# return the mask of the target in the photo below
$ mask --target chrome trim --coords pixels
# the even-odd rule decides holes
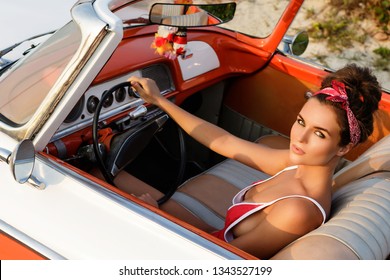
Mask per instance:
[[[27,180],[27,184],[28,184],[32,187],[38,190],[44,190],[46,188],[46,184],[42,181],[36,178],[35,176],[31,175],[29,179]]]
[[[74,21],[81,25],[82,37],[83,38],[78,51],[73,57],[66,67],[62,74],[53,87],[39,108],[27,123],[17,128],[2,124],[0,125],[1,129],[11,136],[19,140],[27,138],[33,139],[38,132],[44,125],[51,115],[54,109],[62,99],[69,88],[76,79],[96,48],[105,36],[107,32],[105,28],[106,24],[93,17],[86,17],[85,14],[90,14],[94,12],[90,3],[81,3],[83,4],[75,5],[72,9],[72,14]]]
[[[88,15],[81,16],[79,21],[84,24],[80,28],[85,31],[92,41],[95,38],[93,46],[87,40],[82,49],[89,54],[88,59],[84,64],[79,64],[78,67],[79,72],[77,78],[69,88],[66,94],[56,108],[52,115],[39,132],[34,141],[37,150],[43,150],[52,137],[54,133],[60,126],[77,103],[106,62],[112,54],[121,40],[123,35],[123,26],[118,17],[109,11],[109,15],[113,18],[109,24],[117,23],[117,26],[108,26],[106,22],[100,22],[101,15],[96,15],[93,7],[101,5],[100,1],[106,4],[107,0],[98,0],[93,3],[94,6],[89,5]],[[93,34],[93,30],[97,30],[98,25],[105,28],[100,30],[102,34]],[[81,22],[84,18],[89,18],[90,20]]]
[[[51,140],[51,142],[54,141],[58,140],[64,137],[82,129],[92,125],[92,120],[91,118],[87,118],[83,121],[75,125],[71,125],[71,126],[65,129],[63,129],[56,133]],[[110,117],[120,113],[127,110],[134,108],[136,108],[144,103],[143,99],[139,99],[120,107],[118,107],[110,111],[101,114],[99,119],[102,120],[108,119]]]
[[[94,1],[93,5],[96,12],[99,17],[104,21],[109,24],[109,28],[111,31],[115,31],[117,26],[122,26],[122,22],[120,18],[115,16],[114,18],[112,11],[116,6],[115,3],[119,1],[111,0],[96,0],[98,1]],[[123,1],[125,3],[130,1]]]
[[[2,161],[8,164],[10,155],[11,155],[11,151],[4,149],[0,147],[0,161]]]
[[[334,72],[334,70],[324,65],[320,64],[309,58],[302,57],[291,54],[283,50],[279,49],[277,49],[277,52],[287,57],[291,58],[311,67],[313,67],[317,69],[329,72]]]
[[[56,260],[65,260],[66,258],[52,250],[46,246],[34,239],[15,228],[8,224],[4,221],[0,219],[0,230],[19,241],[28,247],[32,249],[38,253],[49,259]]]

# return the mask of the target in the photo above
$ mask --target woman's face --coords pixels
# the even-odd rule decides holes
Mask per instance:
[[[326,165],[336,156],[343,156],[343,148],[338,145],[340,138],[340,127],[337,121],[337,115],[332,107],[321,103],[316,98],[310,98],[305,104],[298,115],[297,119],[292,127],[290,135],[290,159],[294,165],[312,165],[321,166]]]

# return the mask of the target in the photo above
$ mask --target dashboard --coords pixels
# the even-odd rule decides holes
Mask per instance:
[[[66,118],[54,135],[52,141],[60,139],[84,128],[91,126],[96,109],[103,95],[106,91],[127,81],[128,77],[135,76],[149,78],[155,80],[163,96],[176,90],[169,67],[165,64],[161,63],[157,63],[146,67],[132,71],[120,76],[104,82],[91,86],[84,94]],[[182,77],[184,81],[197,77],[210,71],[219,68],[221,64],[215,51],[209,44],[199,41],[188,42],[188,54],[184,57],[178,57],[178,62]],[[106,99],[100,112],[99,119],[101,121],[113,117],[123,112],[137,110],[144,102],[128,86],[118,87],[112,95]],[[125,67],[122,61],[117,61],[121,66]]]
[[[104,93],[113,87],[126,82],[129,77],[134,76],[150,78],[156,81],[162,95],[165,95],[176,90],[168,67],[164,64],[156,64],[138,70],[127,73],[119,77],[103,83],[90,87],[78,102],[66,118],[64,122],[59,128],[53,138],[55,140],[66,136],[91,125],[97,107]],[[133,91],[131,87],[127,86],[120,86],[112,95],[105,99],[100,114],[99,120],[104,120],[128,110],[135,109],[145,103]]]

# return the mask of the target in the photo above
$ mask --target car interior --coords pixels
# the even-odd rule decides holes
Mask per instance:
[[[183,76],[182,69],[187,59],[169,60],[157,57],[152,51],[137,55],[130,55],[137,48],[148,48],[154,34],[151,27],[146,34],[127,41],[135,31],[127,30],[121,44],[69,115],[41,154],[69,166],[78,173],[98,181],[103,186],[112,185],[125,193],[128,186],[138,189],[140,194],[150,189],[162,205],[171,198],[178,207],[183,207],[202,222],[216,228],[222,227],[226,211],[235,193],[255,181],[265,179],[269,175],[230,159],[225,159],[204,147],[189,137],[161,110],[145,104],[127,82],[128,77],[135,75],[150,78],[156,81],[162,94],[186,110],[225,129],[235,135],[251,141],[256,141],[278,148],[288,148],[289,130],[305,100],[305,93],[319,88],[321,78],[327,74],[325,70],[297,62],[279,51],[271,57],[263,56],[256,47],[240,45],[226,32],[217,32],[213,38],[204,38],[201,32],[193,31],[188,37],[193,41],[201,41],[219,50],[220,67],[188,78]],[[382,109],[378,113],[374,133],[367,142],[358,146],[345,157],[334,177],[335,181],[332,214],[324,225],[299,239],[275,255],[273,259],[387,259],[390,253],[390,183],[388,176],[390,169],[390,138],[386,137],[390,129],[389,113]],[[135,193],[127,191],[128,199],[141,203],[135,198],[130,197]],[[178,218],[186,223],[186,214]],[[129,59],[123,59],[123,53],[129,54]]]

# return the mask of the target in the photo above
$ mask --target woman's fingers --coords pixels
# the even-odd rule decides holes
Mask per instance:
[[[157,85],[154,80],[146,78],[139,77],[133,76],[128,79],[130,82],[133,88],[137,91],[141,98],[150,103],[154,103],[157,98],[160,97],[160,91]]]
[[[153,198],[149,193],[145,193],[138,197],[138,198],[151,205],[158,208],[158,204],[156,200],[154,199]]]

